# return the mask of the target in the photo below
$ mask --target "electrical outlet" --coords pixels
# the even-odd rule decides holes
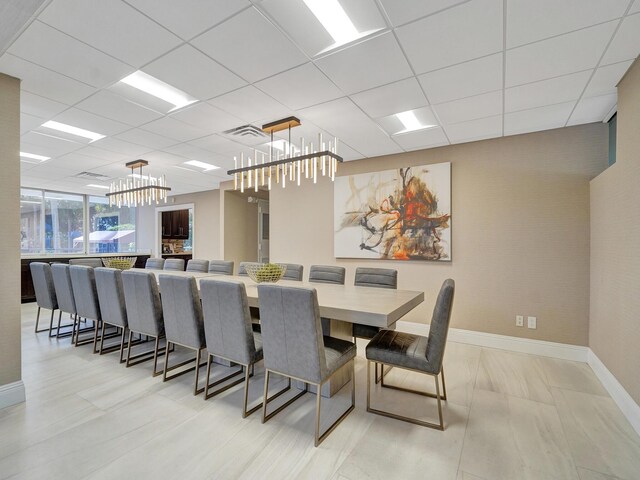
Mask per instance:
[[[521,327],[523,327],[524,321],[524,316],[522,315],[516,315],[516,326]]]
[[[536,329],[537,327],[537,318],[533,316],[528,316],[527,318],[528,324],[528,328],[531,329]]]

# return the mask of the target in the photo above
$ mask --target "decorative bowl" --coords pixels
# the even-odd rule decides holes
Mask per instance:
[[[286,265],[270,263],[249,263],[245,265],[248,276],[257,283],[269,282],[274,283],[281,279],[286,271]]]
[[[137,261],[137,257],[109,257],[107,258],[103,258],[102,261],[104,266],[110,268],[115,268],[121,270],[127,270],[133,267]]]

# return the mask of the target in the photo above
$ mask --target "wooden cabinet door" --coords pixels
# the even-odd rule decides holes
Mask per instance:
[[[179,217],[178,224],[180,238],[189,239],[189,209],[184,209],[174,213],[177,213]]]
[[[162,214],[162,238],[171,238],[173,234],[172,215],[170,215],[174,212],[168,211],[163,211]]]

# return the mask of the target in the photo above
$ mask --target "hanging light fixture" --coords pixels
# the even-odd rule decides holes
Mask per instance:
[[[158,204],[163,200],[165,204],[167,200],[167,192],[172,190],[167,185],[165,176],[155,178],[148,175],[143,175],[143,167],[148,166],[148,161],[140,159],[125,164],[131,171],[127,178],[114,181],[110,187],[110,191],[105,195],[108,197],[110,206],[116,205],[118,207],[134,207],[154,204]],[[134,169],[138,169],[137,174]]]
[[[234,169],[228,171],[227,175],[234,175],[234,189],[244,192],[245,188],[252,188],[257,192],[260,187],[266,187],[271,191],[272,183],[281,184],[284,189],[288,181],[300,185],[301,178],[311,179],[315,185],[319,175],[328,176],[334,181],[338,163],[343,162],[343,158],[337,154],[338,139],[335,137],[327,142],[323,138],[321,132],[318,136],[317,149],[312,142],[306,143],[304,138],[300,138],[300,147],[296,155],[296,148],[291,142],[291,128],[301,125],[300,120],[295,117],[290,117],[263,125],[262,130],[270,135],[269,154],[253,149],[253,156],[248,155],[245,162],[245,156],[243,151],[238,162],[238,156],[234,157]],[[274,133],[283,130],[288,130],[289,142],[282,141],[282,148],[277,147],[274,155]]]

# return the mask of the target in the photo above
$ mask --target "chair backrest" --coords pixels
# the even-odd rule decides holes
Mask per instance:
[[[151,272],[126,270],[122,272],[122,278],[124,290],[125,302],[129,327],[133,332],[149,335],[156,337],[161,336],[164,332],[164,327],[161,302],[159,292],[155,275]]]
[[[288,280],[303,281],[303,265],[297,264],[282,264],[286,266],[286,270],[282,278]]]
[[[100,309],[103,321],[111,325],[116,325],[122,327],[128,327],[123,284],[121,270],[112,268],[98,267],[94,271]]]
[[[165,260],[164,258],[149,258],[146,260],[145,267],[147,269],[154,269],[161,270],[164,268]]]
[[[233,261],[213,260],[209,262],[209,266],[208,273],[217,273],[225,275],[233,275],[234,265]]]
[[[39,307],[54,310],[58,308],[58,305],[53,278],[50,264],[42,262],[32,262],[29,264],[31,273],[36,297],[36,301]]]
[[[391,269],[375,268],[357,267],[355,274],[355,279],[354,286],[361,286],[382,288],[397,289],[397,270]]]
[[[204,328],[202,310],[195,277],[184,277],[173,275],[160,274],[159,279],[166,337],[167,341],[192,348],[202,348],[205,344]]]
[[[326,377],[327,367],[316,290],[312,288],[294,287],[266,284],[258,284],[258,290],[260,309],[261,327],[265,368],[309,382],[320,383]]]
[[[94,320],[101,320],[101,314],[96,285],[94,268],[87,265],[70,265],[69,269],[76,307],[76,311],[79,316]]]
[[[200,259],[192,259],[187,262],[186,271],[195,272],[200,272],[207,273],[209,268],[209,261]]]
[[[435,371],[439,372],[441,368],[447,339],[452,309],[455,290],[455,282],[451,279],[446,279],[443,284],[438,295],[431,320],[427,347],[426,352],[426,356],[429,363],[434,366]]]
[[[99,258],[74,258],[69,260],[69,265],[82,265],[96,268],[97,267],[102,267],[104,262]]]
[[[59,309],[65,313],[76,314],[76,307],[69,269],[71,267],[67,264],[55,263],[51,265],[51,270]]]
[[[246,269],[247,264],[255,263],[253,262],[240,262],[238,271],[238,275],[241,276],[248,276]]]
[[[346,270],[345,267],[317,265],[311,265],[309,273],[309,282],[316,283],[327,283],[344,285],[345,283]]]
[[[208,278],[200,280],[200,289],[204,318],[205,333],[207,349],[210,354],[221,356],[231,361],[245,365],[251,363],[256,351],[252,328],[250,312],[244,283],[236,281]]]
[[[166,259],[164,265],[163,270],[182,271],[186,270],[185,269],[185,264],[184,259],[180,259],[170,258],[171,259]]]

